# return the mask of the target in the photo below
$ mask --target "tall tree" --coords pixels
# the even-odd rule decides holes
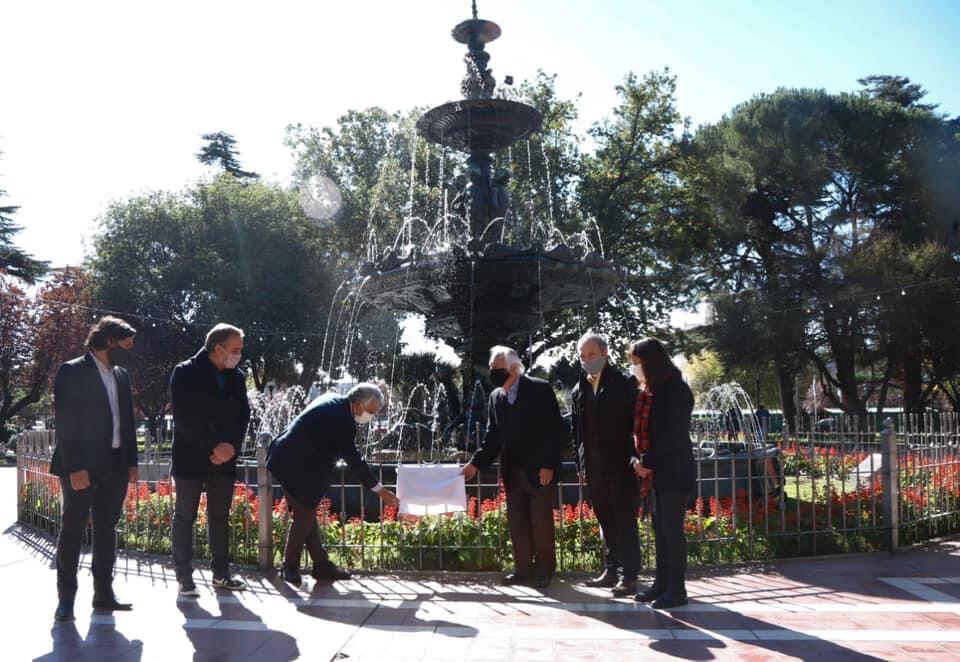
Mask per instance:
[[[622,279],[617,294],[599,305],[597,323],[615,336],[623,339],[649,334],[662,335],[668,331],[670,311],[693,302],[691,296],[697,289],[694,270],[708,236],[692,223],[687,190],[679,176],[689,140],[687,122],[680,114],[675,103],[676,79],[668,70],[651,72],[641,78],[631,73],[617,89],[620,99],[611,117],[595,125],[589,132],[597,149],[584,160],[578,203],[587,217],[594,219],[602,235],[606,256],[622,269]]]
[[[101,308],[128,313],[138,332],[133,380],[137,403],[147,417],[157,423],[167,403],[168,377],[175,364],[199,349],[205,332],[217,321],[233,323],[246,331],[244,356],[256,387],[262,389],[267,382],[311,384],[319,367],[323,326],[334,290],[324,257],[330,250],[319,228],[304,217],[294,193],[259,182],[246,183],[225,174],[212,182],[199,184],[181,193],[141,195],[111,206],[101,219],[90,264],[95,302]]]
[[[255,172],[243,170],[238,160],[238,155],[235,147],[236,141],[230,134],[220,131],[219,132],[203,134],[202,138],[208,142],[196,156],[200,162],[206,165],[218,165],[226,172],[240,179],[252,178],[254,179],[260,176]]]
[[[717,125],[704,128],[697,134],[698,165],[688,173],[692,188],[700,194],[701,221],[715,239],[710,253],[716,286],[738,292],[757,291],[759,303],[769,306],[768,317],[786,322],[790,315],[806,319],[786,326],[808,330],[803,334],[786,334],[776,345],[779,356],[801,355],[816,366],[826,391],[850,413],[864,414],[868,401],[875,399],[899,368],[879,349],[881,306],[867,300],[864,293],[877,286],[878,277],[853,268],[877,243],[890,236],[908,246],[928,241],[945,205],[941,193],[950,189],[930,185],[958,172],[957,161],[943,158],[942,142],[923,138],[930,133],[930,124],[944,124],[927,110],[862,95],[833,95],[811,90],[781,90],[772,95],[762,95],[738,107]],[[924,165],[923,178],[911,164]]]
[[[872,75],[858,79],[858,83],[866,88],[866,92],[873,98],[895,104],[905,108],[915,108],[925,110],[933,110],[937,105],[922,104],[918,102],[928,93],[919,84],[911,83],[908,77],[893,75]]]
[[[12,239],[22,228],[14,222],[13,215],[20,207],[12,205],[0,205],[0,274],[6,273],[32,285],[40,277],[46,273],[49,268],[49,262],[37,260],[14,244]],[[6,191],[0,189],[0,200],[6,196]]]

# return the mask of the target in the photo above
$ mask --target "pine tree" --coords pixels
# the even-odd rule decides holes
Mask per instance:
[[[243,170],[237,158],[235,147],[236,141],[230,134],[220,131],[202,135],[202,138],[208,142],[196,156],[200,162],[206,165],[213,165],[218,164],[227,172],[240,179],[260,177],[257,173]]]

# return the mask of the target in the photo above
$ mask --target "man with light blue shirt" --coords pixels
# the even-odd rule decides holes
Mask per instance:
[[[507,513],[514,558],[514,572],[504,578],[506,584],[524,584],[539,588],[547,586],[556,569],[553,510],[556,499],[556,483],[560,473],[561,450],[569,439],[568,429],[561,416],[556,396],[547,381],[524,376],[524,367],[516,351],[508,347],[494,346],[490,354],[490,381],[495,388],[489,399],[488,427],[481,446],[463,470],[465,480],[472,480],[480,470],[486,470],[499,456],[507,501]]]

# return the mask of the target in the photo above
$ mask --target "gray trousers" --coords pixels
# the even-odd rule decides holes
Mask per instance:
[[[206,488],[207,498],[206,511],[209,548],[211,556],[211,567],[215,578],[230,577],[228,551],[228,516],[233,494],[234,482],[233,477],[223,476],[215,476],[205,479],[195,479],[175,478],[176,498],[172,529],[172,545],[173,559],[177,578],[181,581],[191,577],[192,571],[194,523],[196,519],[202,491]]]

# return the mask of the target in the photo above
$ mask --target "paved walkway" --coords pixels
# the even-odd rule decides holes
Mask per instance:
[[[92,596],[88,571],[83,569],[75,624],[54,625],[55,578],[49,562],[53,544],[14,525],[13,469],[0,470],[0,574],[2,582],[4,637],[0,654],[3,660],[225,660],[318,660],[323,661],[482,660],[640,660],[674,657],[699,660],[832,659],[960,659],[960,542],[946,543],[904,553],[778,562],[750,567],[712,569],[696,572],[689,583],[692,604],[666,613],[626,600],[609,600],[601,590],[584,588],[573,578],[557,581],[545,591],[500,586],[496,577],[364,575],[350,581],[315,585],[310,579],[304,590],[293,590],[272,575],[248,574],[252,589],[241,594],[219,594],[210,588],[208,571],[201,572],[201,599],[179,599],[171,566],[152,559],[121,558],[115,587],[119,596],[135,603],[134,611],[113,615],[86,608]]]

